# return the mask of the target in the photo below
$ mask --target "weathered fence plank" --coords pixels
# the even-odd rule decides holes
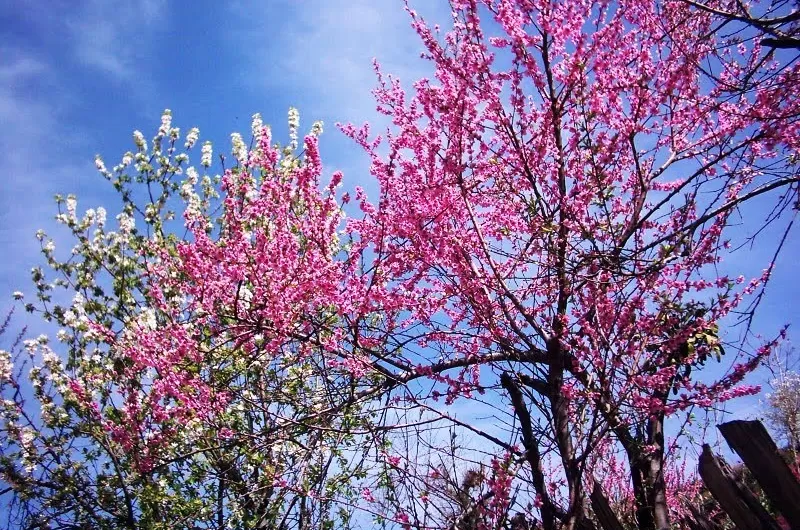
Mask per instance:
[[[684,520],[691,530],[721,530],[721,526],[713,521],[698,507],[690,503],[687,507],[693,516]]]
[[[596,479],[590,496],[592,508],[600,526],[604,530],[625,530],[624,526],[618,520],[602,490],[601,486]]]
[[[766,428],[758,421],[746,421],[738,420],[722,424],[717,427],[732,449],[738,454],[773,504],[794,530],[800,530],[800,484],[782,457],[777,446],[767,432]]]
[[[699,473],[708,489],[739,530],[778,530],[779,526],[769,515],[759,502],[753,493],[735,481],[725,461],[713,454],[709,445],[704,443],[699,462]]]

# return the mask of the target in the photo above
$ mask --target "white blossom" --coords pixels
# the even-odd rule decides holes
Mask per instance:
[[[240,133],[231,133],[232,149],[232,153],[235,158],[242,164],[246,163],[247,159],[247,148],[244,142]]]
[[[24,298],[24,294],[20,291],[14,291],[12,295],[15,300],[21,300]]]
[[[101,174],[106,175],[108,172],[106,168],[105,164],[100,155],[96,155],[95,158],[95,165],[97,169]]]
[[[198,195],[194,193],[190,193],[188,197],[187,202],[187,206],[185,210],[185,217],[188,219],[197,219],[202,216],[202,206],[201,201]]]
[[[123,212],[118,215],[117,218],[120,227],[120,231],[124,234],[130,234],[133,230],[135,226],[135,219],[131,216]]]
[[[20,432],[19,439],[20,445],[24,448],[29,448],[33,443],[36,437],[36,433],[32,429],[28,427],[23,427]]]
[[[98,207],[96,211],[96,218],[97,224],[99,227],[103,227],[105,225],[106,221],[107,213],[104,207]]]
[[[22,461],[25,467],[26,472],[31,473],[36,469],[36,448],[34,444],[36,437],[36,432],[29,427],[24,427],[20,430],[19,439],[19,444],[22,449],[23,453]]]
[[[787,372],[770,382],[773,391],[766,396],[768,407],[766,414],[767,419],[776,429],[792,446],[800,441],[800,374],[793,372]]]
[[[165,109],[161,117],[161,125],[158,132],[158,137],[162,137],[168,135],[170,131],[172,118],[170,109]]]
[[[290,107],[288,113],[288,120],[289,134],[291,141],[291,149],[293,150],[297,149],[298,145],[298,132],[300,121],[299,111],[295,107]]]
[[[13,365],[10,352],[4,350],[0,350],[0,383],[11,380],[13,369]]]
[[[61,365],[61,360],[50,348],[46,348],[43,354],[43,360],[46,366],[52,369],[55,368],[60,369]]]
[[[147,144],[144,136],[139,130],[135,130],[133,134],[134,142],[140,152],[147,151]]]
[[[260,113],[255,113],[252,117],[252,123],[251,128],[253,137],[258,138],[260,134],[263,127],[263,121]]]
[[[252,291],[246,286],[242,286],[239,291],[239,302],[243,310],[248,310],[251,306],[253,295]]]
[[[145,213],[144,217],[147,222],[154,222],[157,216],[158,211],[156,205],[152,203],[146,205],[145,209]]]
[[[147,308],[141,312],[138,319],[140,327],[144,330],[151,331],[157,329],[157,323],[155,311],[151,308]]]
[[[188,168],[187,167],[186,174],[188,178],[187,181],[193,186],[197,185],[197,184],[199,180],[199,175],[194,167],[193,166]]]
[[[213,149],[210,141],[206,141],[202,148],[201,161],[201,165],[207,168],[211,166],[212,160]]]
[[[63,319],[64,325],[71,327],[76,327],[78,323],[78,318],[76,314],[73,310],[66,310],[63,315]]]
[[[86,300],[82,293],[78,292],[73,296],[73,307],[81,313],[83,313]]]
[[[180,190],[180,194],[183,198],[188,199],[194,191],[194,188],[189,180],[182,182]]]
[[[187,149],[191,149],[197,141],[199,137],[199,129],[195,127],[191,128],[186,136],[185,146]]]
[[[93,327],[89,328],[87,326],[84,334],[84,338],[88,341],[93,342],[100,342],[103,338],[102,333]],[[83,317],[84,322],[88,323],[88,319],[85,317]]]
[[[77,200],[71,196],[66,199],[66,204],[68,219],[76,220],[76,214]]]

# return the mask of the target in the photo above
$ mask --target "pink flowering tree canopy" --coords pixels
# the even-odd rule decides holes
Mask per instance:
[[[739,383],[771,350],[771,342],[744,349],[727,373],[712,380],[697,376],[697,369],[725,352],[718,326],[768,281],[771,263],[760,278],[729,277],[716,272],[729,246],[729,226],[748,200],[773,191],[777,215],[793,207],[797,182],[797,60],[761,48],[757,37],[725,36],[714,13],[680,2],[486,2],[454,2],[453,30],[443,33],[409,11],[435,70],[434,78],[417,80],[411,95],[378,68],[380,84],[375,93],[380,109],[394,123],[384,139],[370,140],[367,129],[344,128],[372,157],[372,173],[380,184],[379,208],[350,225],[374,245],[382,270],[390,271],[395,294],[420,293],[409,328],[422,329],[417,357],[432,349],[440,355],[418,368],[446,387],[446,402],[500,388],[514,409],[507,444],[517,442],[529,464],[527,483],[540,509],[533,515],[547,528],[579,526],[584,518],[587,483],[605,476],[607,488],[629,488],[638,526],[663,529],[680,510],[675,491],[668,491],[668,455],[676,452],[665,436],[664,421],[758,390]],[[617,485],[607,465],[614,455],[627,463]],[[438,391],[408,396],[419,404],[438,397]],[[445,373],[438,368],[466,359],[459,371]],[[415,363],[406,348],[400,362]]]
[[[767,221],[787,231],[798,200],[798,57],[761,41],[792,36],[792,20],[766,30],[759,11],[731,20],[735,2],[452,0],[452,26],[444,32],[407,8],[434,75],[406,86],[376,65],[378,110],[392,122],[385,134],[374,138],[367,126],[341,125],[340,129],[369,155],[377,197],[341,192],[342,174],[325,175],[318,148],[320,124],[301,140],[297,111],[289,112],[289,143],[281,148],[256,114],[250,142],[232,134],[233,164],[212,177],[212,146],[203,144],[199,166],[190,165],[188,153],[199,139],[195,128],[182,139],[168,111],[151,145],[137,131],[132,152],[110,171],[99,158],[97,168],[121,194],[123,211],[112,231],[101,208],[78,217],[75,198],[59,199],[59,219],[78,241],[72,256],[62,262],[47,235],[39,234],[50,271],[34,270],[37,298],[26,307],[59,326],[58,348],[43,336],[0,356],[2,431],[11,442],[0,449],[0,467],[14,523],[80,525],[92,528],[343,528],[377,524],[401,528],[597,528],[597,514],[588,497],[594,489],[609,497],[621,523],[646,530],[684,524],[699,488],[682,457],[684,434],[700,412],[759,390],[744,380],[775,347],[777,336],[754,342],[748,328],[774,264],[753,278],[719,272],[742,228],[756,233],[764,224],[747,216],[754,198],[775,206]],[[489,425],[463,412],[472,406],[491,411]]]

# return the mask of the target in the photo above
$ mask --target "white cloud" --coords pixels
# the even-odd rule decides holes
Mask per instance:
[[[64,127],[61,109],[70,98],[58,90],[58,75],[51,65],[27,50],[0,49],[0,55],[4,60],[0,67],[0,136],[0,173],[3,177],[3,192],[0,196],[0,249],[7,258],[0,263],[0,303],[13,291],[27,286],[27,277],[19,272],[28,270],[33,263],[39,259],[39,247],[34,237],[35,231],[40,228],[51,228],[56,209],[51,197],[62,186],[77,187],[76,175],[86,174],[90,163],[80,167],[69,157],[70,147],[80,134],[77,126]],[[42,89],[46,89],[47,97],[42,97]]]
[[[12,260],[4,260],[0,267],[0,297],[8,297],[10,292],[22,286],[10,284],[17,278],[15,269],[21,268],[20,259],[34,259],[36,251],[32,224],[41,218],[41,212],[29,202],[31,197],[40,196],[44,185],[40,179],[31,177],[38,176],[38,164],[47,145],[47,132],[52,120],[52,113],[48,105],[28,96],[25,87],[50,74],[50,69],[45,63],[30,55],[22,53],[17,50],[3,49],[0,54],[6,59],[0,67],[0,122],[3,126],[0,130],[0,171],[4,176],[3,193],[0,197],[0,246],[5,256],[13,256]],[[30,228],[27,239],[22,232]]]
[[[375,116],[375,104],[370,92],[377,82],[372,67],[372,58],[378,58],[385,72],[398,76],[409,87],[417,78],[430,73],[430,65],[418,58],[423,46],[410,26],[410,16],[404,11],[402,2],[394,0],[314,0],[299,4],[283,2],[262,3],[244,0],[234,5],[235,12],[242,18],[244,31],[235,37],[243,53],[244,64],[248,64],[245,80],[259,88],[277,89],[298,93],[304,99],[302,109],[317,116],[323,114],[337,121],[362,121]]]
[[[0,53],[6,59],[0,67],[0,121],[4,122],[4,127],[0,129],[0,140],[5,144],[15,138],[23,137],[25,138],[38,136],[41,125],[34,120],[43,118],[44,108],[24,95],[24,85],[38,77],[47,73],[48,69],[46,65],[30,55],[20,54],[15,50],[3,49]],[[4,154],[6,164],[9,156],[14,157],[16,153],[11,150],[7,150]]]
[[[47,106],[25,95],[25,86],[38,78],[49,74],[48,66],[31,55],[23,54],[15,50],[5,49],[0,52],[6,60],[0,67],[0,120],[4,125],[0,131],[0,145],[3,151],[3,166],[13,168],[25,166],[26,153],[30,147],[40,141],[45,129],[44,125],[49,122]]]
[[[75,55],[81,62],[111,76],[118,81],[125,81],[134,77],[137,67],[137,60],[142,59],[147,55],[142,52],[142,47],[147,46],[149,35],[158,29],[158,19],[164,15],[167,4],[162,0],[90,0],[81,4],[68,16],[66,24],[70,34]]]

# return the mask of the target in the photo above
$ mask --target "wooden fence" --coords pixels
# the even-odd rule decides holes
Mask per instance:
[[[737,453],[771,505],[782,517],[792,530],[800,530],[800,482],[784,459],[780,451],[760,421],[733,421],[717,426],[721,433],[733,451]],[[699,462],[699,473],[705,485],[720,507],[728,516],[738,530],[778,530],[782,527],[764,507],[759,499],[720,456],[713,454],[709,445],[705,443]],[[596,483],[590,499],[600,527],[604,530],[620,530],[624,527],[615,516],[599,487]],[[720,530],[722,526],[708,517],[699,506],[689,506],[693,516],[682,523],[691,530]]]

